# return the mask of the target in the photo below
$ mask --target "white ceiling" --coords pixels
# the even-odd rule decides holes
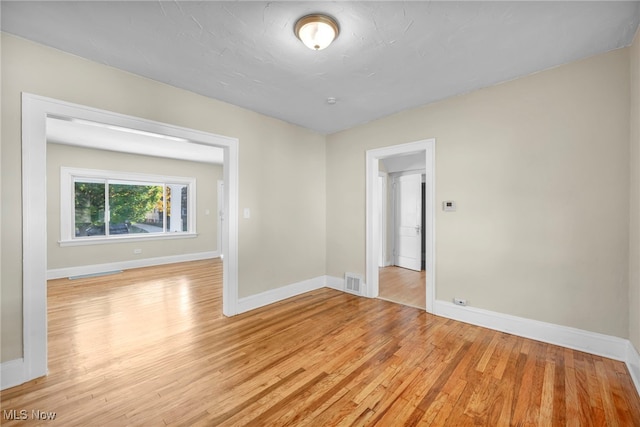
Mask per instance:
[[[2,30],[89,59],[237,105],[323,133],[332,133],[390,114],[628,45],[632,42],[640,20],[640,1],[588,1],[414,2],[306,2],[136,1],[16,2],[3,0],[0,4]],[[312,12],[326,12],[339,20],[341,32],[334,44],[322,51],[310,51],[294,35],[292,30],[297,18]],[[338,99],[334,106],[325,102],[329,96]]]

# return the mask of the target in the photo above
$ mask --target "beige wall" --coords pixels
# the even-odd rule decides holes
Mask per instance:
[[[640,352],[640,31],[638,31],[631,49],[631,130],[630,134],[631,146],[631,181],[630,204],[631,210],[630,235],[629,290],[629,339]]]
[[[627,337],[628,319],[629,103],[629,49],[622,49],[385,118],[327,137],[327,274],[340,277],[347,271],[365,273],[365,150],[436,137],[436,187],[437,207],[444,200],[456,200],[458,209],[455,213],[436,212],[436,251],[437,299],[451,301],[453,297],[465,298],[476,307],[622,337]]]
[[[623,49],[395,115],[327,137],[249,111],[3,34],[2,45],[1,237],[1,362],[21,357],[21,297],[20,92],[25,92],[238,138],[240,142],[239,208],[251,208],[251,219],[239,219],[239,290],[242,297],[324,274],[341,277],[345,271],[364,273],[365,239],[365,150],[436,137],[437,202],[456,199],[459,211],[447,214],[437,211],[437,299],[450,300],[455,296],[468,299],[472,306],[623,337],[629,337],[640,348],[638,233],[640,218],[640,151],[638,113],[638,38],[632,49]],[[629,181],[629,128],[632,136],[631,187]],[[632,238],[629,243],[629,214],[631,210]]]
[[[210,164],[113,152],[55,144],[47,144],[47,257],[48,269],[52,269],[135,260],[147,258],[204,252],[217,250],[217,181],[222,178],[222,166]],[[198,237],[194,238],[116,243],[82,246],[62,247],[57,243],[60,239],[60,167],[72,167],[187,177],[196,178],[196,223]],[[142,250],[142,254],[133,254],[135,248]],[[205,210],[209,210],[210,214],[205,216]]]
[[[239,294],[243,297],[322,275],[325,271],[325,136],[234,106],[67,54],[2,33],[2,205],[1,338],[1,361],[11,360],[22,356],[21,193],[21,132],[21,91],[116,112],[228,136],[239,138],[239,208],[251,208],[251,219],[239,219]]]

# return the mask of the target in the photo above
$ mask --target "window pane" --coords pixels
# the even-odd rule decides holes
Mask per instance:
[[[167,229],[168,232],[184,232],[188,231],[188,186],[181,184],[167,184],[167,220],[168,224]]]
[[[87,239],[83,243],[93,243],[92,237],[102,240],[112,238],[120,240],[129,238],[161,238],[168,233],[177,234],[195,233],[195,222],[190,221],[190,204],[195,204],[195,192],[191,194],[191,185],[195,189],[195,178],[174,178],[154,175],[69,168],[62,167],[61,192],[64,202],[60,210],[64,217],[61,221],[61,245],[73,239]],[[74,211],[69,215],[69,204]]]
[[[96,236],[105,235],[104,215],[105,211],[105,186],[104,182],[100,183],[92,182],[81,182],[77,181],[74,183],[75,191],[75,237],[86,236]]]
[[[112,235],[132,233],[159,233],[163,232],[162,220],[162,205],[163,185],[139,185],[113,184],[109,186],[109,200],[110,220],[109,233]]]

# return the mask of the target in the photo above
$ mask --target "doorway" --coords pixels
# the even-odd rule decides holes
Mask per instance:
[[[426,259],[424,234],[426,218],[424,206],[425,202],[425,156],[423,152],[408,156],[398,156],[380,160],[380,166],[384,168],[389,178],[389,191],[381,191],[380,196],[383,203],[388,200],[390,215],[382,228],[389,236],[389,250],[391,255],[387,262],[379,264],[379,298],[422,309],[426,309],[425,267]]]
[[[224,203],[227,216],[223,223],[222,242],[225,258],[223,264],[223,313],[228,316],[236,314],[238,295],[238,249],[237,245],[238,235],[237,215],[238,211],[238,143],[236,139],[152,121],[24,93],[22,97],[22,132],[23,250],[23,377],[21,383],[47,374],[47,323],[46,278],[47,240],[46,213],[46,166],[47,146],[46,121],[48,117],[62,117],[98,123],[102,125],[153,133],[184,140],[187,144],[214,146],[223,149],[223,174],[226,187],[224,194]]]
[[[418,240],[420,257],[417,286],[424,291],[424,304],[419,305],[429,312],[433,312],[433,303],[435,298],[435,171],[435,138],[411,143],[403,144],[367,151],[366,178],[366,208],[366,274],[367,296],[375,298],[380,297],[380,259],[381,247],[383,240],[381,206],[384,202],[379,190],[380,186],[379,181],[380,171],[386,169],[391,162],[406,162],[409,158],[421,160],[422,168],[413,167],[413,171],[424,172],[424,201],[420,195],[420,201],[424,214],[424,222],[420,219],[420,226],[421,236]],[[410,166],[405,166],[404,173],[411,171]],[[424,270],[422,266],[422,255],[424,251]],[[416,241],[414,237],[413,242],[415,247]]]

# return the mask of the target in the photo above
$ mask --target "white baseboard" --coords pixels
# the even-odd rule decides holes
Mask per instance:
[[[640,395],[640,355],[629,340],[617,337],[520,317],[467,306],[459,306],[447,301],[437,300],[435,304],[435,314],[441,316],[483,327],[516,335],[616,360],[625,362],[637,391]]]
[[[361,282],[362,288],[362,293],[357,293],[346,290],[345,283],[345,279],[333,276],[325,276],[325,287],[349,293],[355,295],[359,296],[368,297],[368,292],[367,283],[363,281]]]
[[[145,267],[175,263],[182,262],[193,261],[216,258],[220,256],[219,251],[210,251],[206,252],[159,257],[131,260],[119,262],[100,264],[55,269],[47,270],[47,280],[91,274]]]
[[[24,367],[24,362],[22,358],[0,363],[0,390],[4,390],[21,384],[25,382]]]
[[[311,291],[325,287],[325,276],[317,277],[288,285],[239,299],[237,307],[237,314],[242,313],[271,304]]]
[[[459,306],[447,301],[436,300],[434,314],[472,324],[512,334],[605,357],[626,362],[628,350],[628,340],[621,338],[583,330],[515,316],[468,306]]]
[[[628,344],[626,362],[627,367],[630,373],[631,377],[638,392],[640,395],[640,355],[634,346],[629,340]]]
[[[434,314],[459,321],[508,333],[515,335],[625,362],[629,370],[636,388],[640,394],[640,356],[629,340],[617,337],[515,316],[473,307],[456,305],[446,301],[436,300],[434,306]],[[315,278],[240,299],[238,314],[270,304],[310,291],[326,287],[344,292],[344,279],[332,276],[321,276]]]
[[[324,276],[325,280],[325,287],[341,291],[344,291],[344,278],[342,278],[331,276]]]

